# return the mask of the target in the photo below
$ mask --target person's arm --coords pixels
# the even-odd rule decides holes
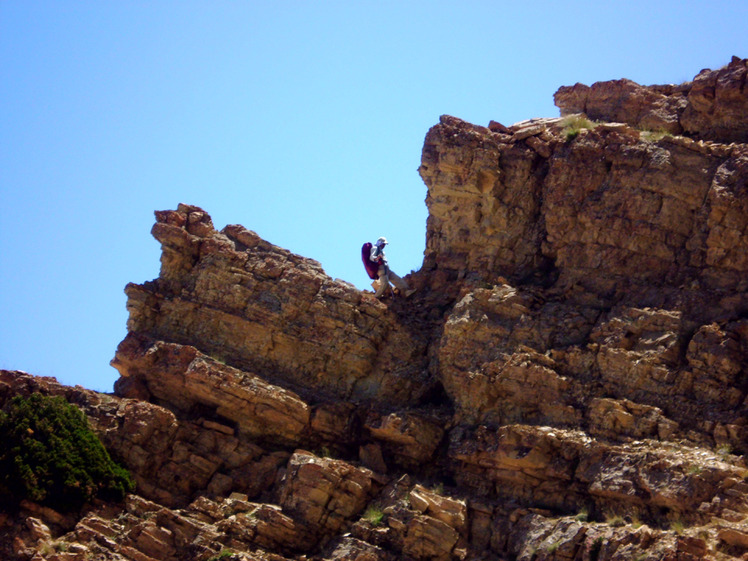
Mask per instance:
[[[379,252],[379,248],[375,245],[373,245],[370,254],[370,260],[373,262],[380,262],[381,260]]]

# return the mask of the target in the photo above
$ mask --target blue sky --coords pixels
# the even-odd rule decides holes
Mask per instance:
[[[238,222],[275,244],[319,261],[330,276],[369,287],[358,255],[361,243],[386,234],[390,264],[401,276],[420,267],[425,243],[426,189],[417,173],[424,136],[444,113],[486,126],[491,119],[507,124],[530,118],[558,116],[552,94],[561,86],[627,77],[645,85],[689,81],[700,69],[722,67],[735,55],[748,58],[748,2],[655,2],[349,1],[70,1],[0,0],[0,368],[23,370],[101,391],[110,391],[118,373],[108,363],[126,332],[125,285],[158,277],[160,246],[150,235],[154,210],[172,209],[182,202],[201,206],[210,213],[217,228]]]

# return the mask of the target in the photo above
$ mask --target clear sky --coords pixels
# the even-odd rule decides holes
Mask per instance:
[[[119,374],[108,363],[126,332],[125,285],[158,277],[160,246],[150,235],[154,210],[173,209],[181,202],[200,206],[210,213],[217,228],[240,223],[275,244],[320,262],[328,274],[364,288],[369,284],[358,255],[362,243],[384,234],[390,241],[387,258],[401,276],[420,267],[425,243],[426,189],[417,173],[425,133],[446,113],[483,126],[493,119],[508,125],[528,118],[559,116],[552,97],[559,86],[628,77],[642,84],[681,83],[705,68],[721,68],[735,55],[748,58],[748,1],[629,1],[624,2],[380,0],[376,1],[0,0],[0,368],[17,369],[108,392]]]

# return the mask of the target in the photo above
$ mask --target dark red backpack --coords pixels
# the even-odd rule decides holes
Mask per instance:
[[[362,245],[361,255],[364,266],[368,275],[372,279],[378,279],[378,272],[379,264],[370,260],[370,256],[372,248],[373,247],[371,242],[367,242]]]

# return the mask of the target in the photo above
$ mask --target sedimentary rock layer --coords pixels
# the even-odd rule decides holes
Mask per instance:
[[[745,61],[736,59],[723,69],[701,72],[691,84],[647,87],[623,81],[560,89],[556,97],[563,117],[481,127],[445,115],[426,135],[420,172],[426,184],[429,213],[423,268],[408,279],[418,290],[413,297],[381,301],[347,283],[329,278],[318,263],[277,247],[235,224],[217,232],[207,212],[190,204],[157,213],[153,234],[162,244],[162,271],[156,281],[127,285],[129,329],[112,362],[122,375],[112,396],[17,372],[0,371],[0,407],[15,395],[61,395],[81,408],[110,452],[132,472],[138,490],[122,504],[97,503],[67,516],[27,501],[18,512],[0,513],[0,557],[28,560],[214,560],[225,556],[245,560],[495,560],[732,559],[748,555],[748,422],[748,147],[745,142]]]

